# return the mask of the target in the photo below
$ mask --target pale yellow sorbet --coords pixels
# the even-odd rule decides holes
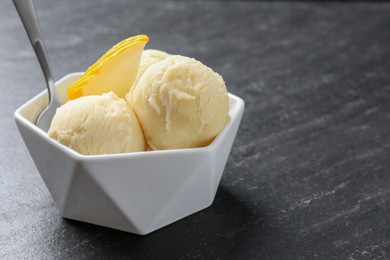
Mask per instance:
[[[148,68],[152,65],[170,56],[169,54],[163,51],[151,49],[147,49],[149,50],[144,50],[142,53],[140,64],[138,68],[137,78],[139,78],[145,71]]]
[[[125,100],[117,97],[112,91],[107,94],[86,96],[70,101],[58,108],[52,122],[48,133],[50,137],[57,140],[61,143],[82,154],[87,155],[122,153],[144,151],[145,145],[143,133],[135,114]]]
[[[137,83],[139,79],[148,67],[168,57],[170,54],[167,53],[163,51],[151,49],[143,50],[139,66],[138,68],[137,77],[133,85],[130,89],[130,90],[126,96],[126,99],[129,101],[133,91],[133,88]]]
[[[144,131],[145,137],[149,145],[155,150],[199,147],[207,145],[216,137],[224,127],[228,119],[228,96],[225,84],[221,76],[197,60],[177,55],[172,55],[147,68],[135,85],[129,101],[137,116]]]

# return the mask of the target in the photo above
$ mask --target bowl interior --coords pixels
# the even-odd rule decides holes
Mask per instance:
[[[31,123],[34,124],[43,110],[47,107],[48,101],[48,95],[46,89],[27,102],[16,111],[16,115],[19,115]],[[59,99],[63,103],[65,103],[67,99],[67,87],[76,80],[83,74],[81,73],[73,73],[69,74],[60,80],[55,83]]]

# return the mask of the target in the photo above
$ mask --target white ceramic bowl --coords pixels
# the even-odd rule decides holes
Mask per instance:
[[[211,205],[213,201],[244,110],[244,103],[242,99],[229,93],[229,114],[232,119],[212,143],[206,147],[189,149],[141,152],[122,154],[85,156],[78,153],[52,139],[43,131],[34,124],[39,115],[47,105],[47,92],[43,91],[18,109],[15,113],[15,120],[21,135],[40,174],[63,217],[86,222],[139,234],[147,234],[180,219],[205,208]],[[80,77],[81,73],[74,73],[66,76],[56,83],[61,100],[65,100],[66,90],[69,85]]]

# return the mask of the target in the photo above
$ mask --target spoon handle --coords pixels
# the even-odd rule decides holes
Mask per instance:
[[[56,91],[50,67],[47,53],[39,23],[33,0],[13,0],[15,6],[18,12],[23,24],[37,57],[47,83],[48,92],[49,100],[49,104],[53,99],[57,99]]]

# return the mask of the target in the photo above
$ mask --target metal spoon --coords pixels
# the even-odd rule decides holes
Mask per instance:
[[[33,0],[13,0],[15,6],[18,12],[28,36],[33,48],[35,52],[44,75],[47,85],[48,96],[49,100],[47,108],[42,112],[37,121],[36,124],[38,127],[47,132],[50,127],[51,121],[57,109],[61,104],[58,98],[51,71],[48,57],[44,41],[39,24],[39,23]]]

